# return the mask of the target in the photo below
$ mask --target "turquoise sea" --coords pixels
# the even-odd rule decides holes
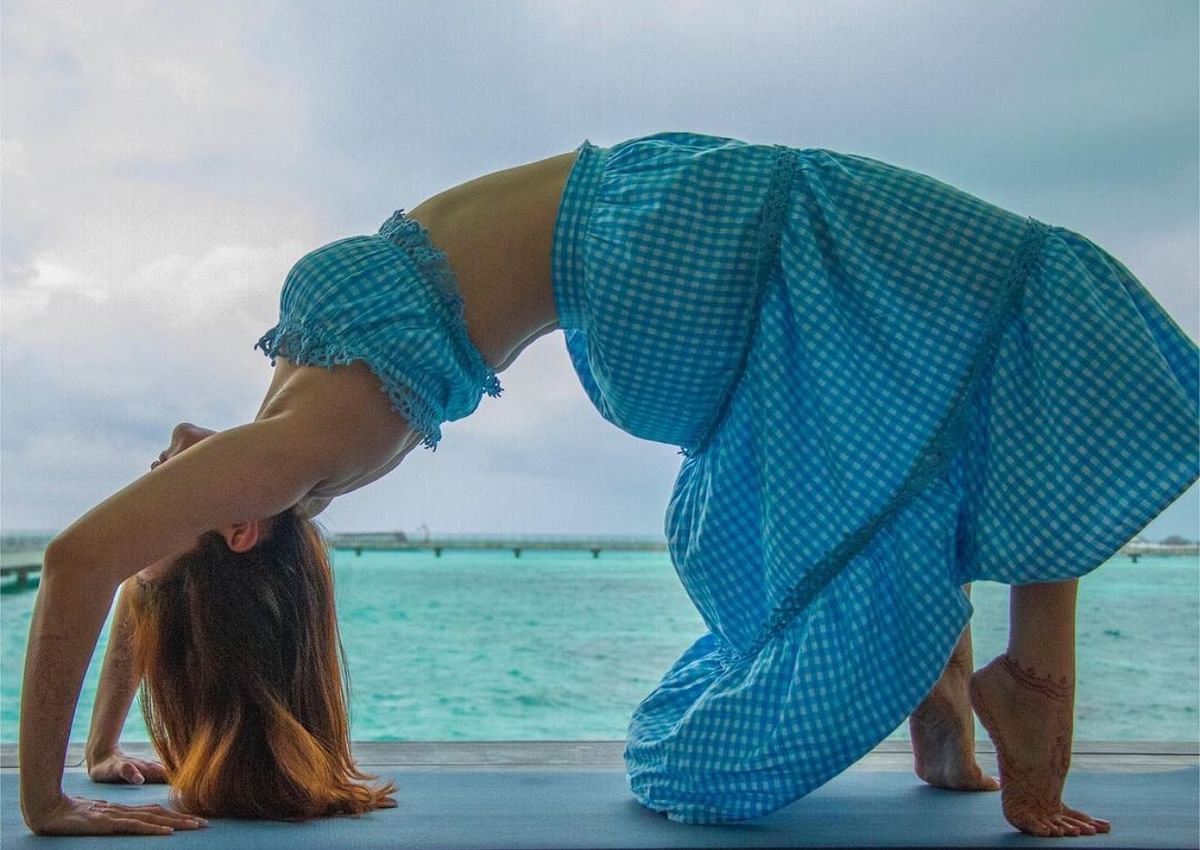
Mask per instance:
[[[430,552],[337,553],[335,558],[339,618],[352,681],[352,737],[364,741],[447,740],[621,739],[634,705],[651,690],[672,662],[702,631],[701,621],[684,593],[665,553],[590,553],[450,551],[437,558]],[[1137,562],[1117,556],[1080,582],[1076,740],[1198,741],[1200,731],[1200,557],[1141,556]],[[24,650],[36,591],[0,594],[0,633],[3,637],[0,691],[0,740],[15,741]],[[1003,649],[1007,626],[1007,587],[981,582],[973,587],[975,659],[978,667]],[[72,742],[84,743],[107,635],[106,626],[87,678],[74,723]],[[136,702],[126,726],[125,739],[145,741],[147,737]],[[906,723],[892,737],[907,739]]]

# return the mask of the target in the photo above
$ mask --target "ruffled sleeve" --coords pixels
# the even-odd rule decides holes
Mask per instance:
[[[392,405],[422,437],[422,445],[434,451],[441,439],[441,424],[467,416],[477,408],[483,394],[498,398],[502,391],[500,381],[468,335],[462,299],[445,254],[435,247],[422,227],[398,210],[382,225],[378,234],[340,239],[305,255],[290,270],[281,293],[279,322],[260,337],[256,345],[274,362],[281,355],[297,365],[329,367],[363,361],[379,380]]]

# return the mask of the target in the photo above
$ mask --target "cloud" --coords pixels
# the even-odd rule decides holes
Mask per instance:
[[[1086,234],[1128,265],[1195,339],[1200,332],[1197,310],[1197,10],[1194,4],[1093,3],[721,2],[717,0],[485,3],[80,3],[14,0],[5,4],[0,279],[2,303],[2,508],[5,526],[60,526],[141,471],[177,420],[224,428],[253,416],[272,373],[252,344],[275,319],[279,286],[290,265],[309,249],[344,236],[374,231],[391,212],[485,173],[574,149],[586,138],[601,146],[660,129],[681,129],[865,154],[923,171],[994,202]],[[438,453],[416,450],[393,477],[336,501],[325,516],[334,528],[414,528],[421,520],[441,530],[656,532],[679,459],[673,447],[638,441],[602,421],[571,372],[560,333],[534,343],[502,377],[505,396],[484,399],[476,415],[448,425]],[[1181,514],[1170,528],[1195,538],[1194,518]]]
[[[4,515],[6,525],[48,525],[51,521],[31,514],[44,481],[53,481],[63,501],[52,522],[62,524],[88,507],[87,500],[104,496],[138,475],[164,446],[174,423],[187,420],[227,427],[252,418],[271,375],[268,361],[251,346],[277,317],[277,281],[281,281],[301,250],[298,242],[274,246],[217,245],[199,257],[172,255],[152,260],[115,286],[48,258],[35,261],[28,284],[4,295],[3,404]]]

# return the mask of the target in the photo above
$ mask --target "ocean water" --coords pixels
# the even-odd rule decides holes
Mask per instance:
[[[684,593],[665,553],[581,553],[448,551],[439,559],[428,553],[336,553],[334,560],[339,618],[352,681],[351,732],[355,741],[623,739],[631,712],[683,650],[702,632],[701,620]],[[1079,583],[1076,740],[1199,740],[1200,730],[1200,558],[1142,556],[1137,563],[1117,556]],[[0,740],[16,740],[25,645],[36,591],[1,594]],[[975,661],[980,666],[1004,648],[1007,628],[1007,586],[980,582],[973,587]],[[84,743],[108,632],[106,625],[87,677],[74,722],[72,742]],[[137,701],[125,726],[125,741],[146,741]],[[891,737],[907,739],[907,725],[902,723]]]

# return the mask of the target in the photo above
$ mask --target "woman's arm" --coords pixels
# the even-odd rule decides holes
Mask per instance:
[[[123,832],[161,833],[193,825],[177,813],[130,808],[68,798],[61,790],[62,775],[71,724],[87,665],[119,584],[147,564],[190,551],[204,532],[234,523],[269,517],[293,506],[324,478],[344,474],[345,458],[338,453],[337,427],[321,418],[283,414],[212,435],[109,497],[58,535],[44,553],[41,582],[30,629],[20,707],[19,750],[21,808],[27,824],[36,832],[49,834]]]
[[[99,681],[85,753],[89,777],[96,782],[167,782],[166,771],[158,761],[127,757],[120,749],[120,737],[142,676],[133,641],[133,597],[141,591],[141,577],[135,576],[123,582],[118,596],[107,648]]]
[[[97,691],[86,748],[88,770],[99,758],[118,748],[121,733],[141,677],[141,672],[135,662],[132,629],[132,611],[131,596],[138,591],[136,577],[131,577],[121,585]]]

